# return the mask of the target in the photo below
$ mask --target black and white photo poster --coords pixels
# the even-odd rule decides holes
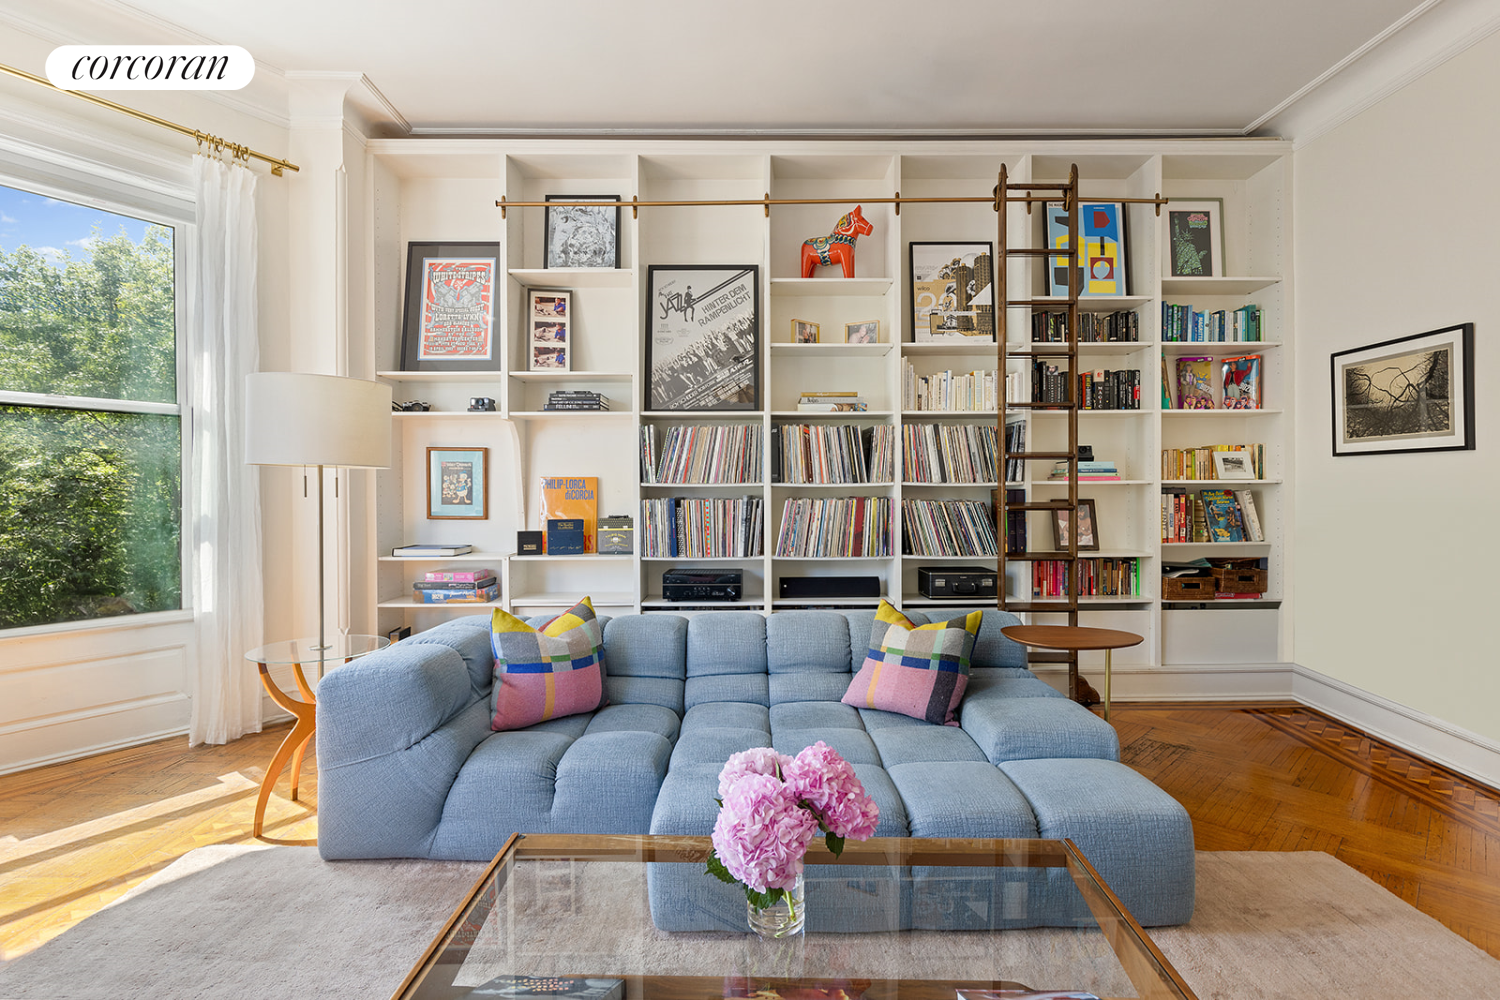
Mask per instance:
[[[715,265],[675,266],[653,265],[648,270],[647,408],[651,410],[755,410],[759,408],[759,267],[754,265]]]
[[[1449,450],[1472,450],[1475,446],[1473,324],[1464,324],[1332,354],[1333,455]]]

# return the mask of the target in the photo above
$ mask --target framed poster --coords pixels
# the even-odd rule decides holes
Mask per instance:
[[[533,289],[528,291],[527,299],[525,329],[527,338],[527,359],[529,371],[571,371],[571,293],[566,291]]]
[[[495,324],[495,307],[498,243],[462,243],[408,242],[401,368],[405,371],[489,371],[501,368]]]
[[[1079,202],[1079,234],[1082,250],[1078,264],[1080,271],[1080,295],[1099,296],[1123,296],[1128,294],[1128,272],[1125,205],[1119,202]],[[1052,249],[1068,247],[1068,214],[1061,202],[1047,202],[1044,207],[1047,246]],[[1067,257],[1048,257],[1048,295],[1065,296],[1069,295]]]
[[[487,519],[487,448],[450,448],[427,447],[427,518],[432,519]]]
[[[649,265],[648,274],[646,329],[646,405],[648,410],[759,410],[760,402],[759,265]]]
[[[546,196],[544,200],[570,202],[588,201],[601,202],[598,206],[549,206],[545,209],[544,268],[618,268],[620,258],[620,195],[571,195],[557,194]]]
[[[1333,456],[1361,454],[1475,449],[1473,323],[1467,323],[1332,354]]]
[[[909,246],[909,276],[913,339],[918,342],[970,338],[993,341],[995,334],[992,274],[993,248],[991,242],[926,242],[912,241]]]
[[[1077,503],[1078,539],[1077,546],[1079,550],[1098,551],[1100,547],[1096,526],[1097,522],[1094,499],[1079,499]],[[1069,525],[1074,511],[1067,510],[1054,510],[1052,514],[1055,548],[1060,551],[1069,548]]]
[[[1162,271],[1170,277],[1219,277],[1224,275],[1224,247],[1222,229],[1223,199],[1172,200],[1167,205],[1167,239],[1164,244],[1165,258]]]

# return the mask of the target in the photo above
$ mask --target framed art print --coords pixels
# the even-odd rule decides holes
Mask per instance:
[[[879,344],[879,320],[870,320],[845,324],[845,343],[850,344]]]
[[[1334,455],[1475,449],[1473,323],[1466,323],[1333,354],[1331,360]]]
[[[1222,480],[1248,480],[1256,478],[1250,453],[1243,451],[1214,451],[1212,455],[1215,474],[1215,478]]]
[[[1097,521],[1094,501],[1090,499],[1079,499],[1077,511],[1079,531],[1077,548],[1081,550],[1098,551],[1100,547],[1097,529]],[[1074,511],[1067,510],[1054,510],[1052,514],[1055,548],[1060,551],[1068,548],[1069,540],[1069,525]]]
[[[427,518],[432,519],[487,519],[487,448],[451,448],[427,447]]]
[[[1078,266],[1080,273],[1079,295],[1091,296],[1123,296],[1128,294],[1128,272],[1125,205],[1119,202],[1079,202],[1079,239],[1082,245]],[[1051,249],[1068,249],[1068,214],[1061,202],[1047,202],[1044,207],[1047,247]],[[1065,296],[1069,295],[1067,257],[1049,257],[1047,271],[1048,296]]]
[[[646,331],[646,408],[652,411],[689,410],[751,411],[760,409],[759,265],[649,265],[648,272]]]
[[[820,332],[819,324],[802,320],[792,319],[791,324],[791,341],[796,344],[819,344]]]
[[[574,195],[556,194],[546,196],[545,201],[582,202],[600,202],[597,206],[549,205],[546,209],[544,244],[545,248],[544,268],[618,268],[620,259],[620,195]]]
[[[1223,199],[1172,200],[1166,206],[1168,236],[1163,247],[1167,256],[1163,264],[1164,274],[1173,277],[1218,277],[1224,274],[1224,246],[1222,229]]]
[[[571,295],[568,291],[531,289],[527,295],[525,328],[527,337],[528,371],[571,371]]]
[[[916,342],[969,338],[994,341],[995,333],[992,275],[993,245],[989,242],[926,242],[912,241],[909,246],[909,275],[913,338]]]
[[[466,243],[408,242],[401,368],[405,371],[490,371],[500,369],[495,304],[499,243]]]

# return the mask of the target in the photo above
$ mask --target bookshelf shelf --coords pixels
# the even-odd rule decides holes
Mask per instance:
[[[506,419],[502,413],[491,411],[479,412],[430,410],[428,411],[398,411],[391,414],[393,420],[402,421],[421,422],[439,420],[494,421]]]
[[[1161,282],[1163,296],[1236,295],[1248,295],[1278,284],[1283,280],[1278,276],[1265,276],[1259,277],[1247,276],[1243,277],[1215,277],[1205,278],[1183,277],[1164,277]]]
[[[828,419],[843,420],[881,419],[888,418],[894,415],[892,410],[878,410],[872,409],[865,411],[811,412],[792,410],[775,410],[770,413],[771,418],[779,420],[824,420]]]
[[[1108,314],[1121,311],[1134,310],[1151,304],[1154,296],[1146,295],[1104,296],[1079,295],[1078,306],[1080,312]],[[1031,300],[1037,304],[1037,311],[1046,311],[1049,307],[1059,310],[1066,309],[1069,300],[1064,296],[1036,296]]]
[[[928,342],[902,342],[901,347],[902,355],[912,357],[934,356],[938,357],[951,356],[981,356],[992,360],[997,357],[997,346],[994,340],[983,340],[979,338],[967,338],[962,340],[957,339]]]
[[[499,370],[492,371],[467,371],[463,372],[441,371],[380,371],[375,374],[377,378],[400,383],[441,383],[462,384],[497,383],[506,379],[506,373]]]
[[[1195,479],[1189,480],[1165,479],[1160,482],[1162,486],[1195,486],[1213,488],[1239,488],[1252,485],[1278,485],[1284,481],[1279,478],[1223,480],[1216,479],[1210,480]]]
[[[1196,341],[1166,341],[1159,345],[1164,352],[1170,355],[1187,355],[1200,354],[1229,356],[1243,354],[1252,354],[1267,349],[1274,349],[1283,346],[1280,341],[1214,341],[1210,342]]]
[[[497,553],[483,553],[475,552],[461,555],[449,556],[401,557],[387,555],[378,557],[378,561],[384,563],[419,564],[456,562],[475,563],[495,563],[498,570],[500,563],[508,556]]]
[[[983,420],[993,422],[997,416],[997,410],[976,410],[972,411],[956,410],[908,410],[901,413],[904,422],[934,422],[946,420]]]
[[[426,611],[443,611],[474,614],[490,609],[503,607],[503,601],[499,599],[487,602],[459,602],[432,604],[417,602],[411,597],[380,601],[376,607],[387,609],[410,609]]]
[[[749,491],[761,490],[763,484],[759,481],[750,483],[641,483],[639,488],[651,490],[684,490],[715,489]]]
[[[634,376],[628,372],[578,371],[511,371],[508,377],[524,382],[608,381],[615,382],[630,382]]]
[[[585,554],[533,555],[513,555],[508,558],[513,562],[560,563],[566,562],[577,563],[608,563],[612,562],[629,563],[633,561],[634,556],[629,554],[608,554],[586,553]]]
[[[874,297],[885,296],[895,285],[894,278],[815,278],[772,278],[770,282],[771,296],[778,297],[809,296]],[[850,320],[858,322],[858,317]]]
[[[796,358],[821,357],[845,358],[854,357],[883,357],[891,352],[895,345],[890,343],[866,344],[821,343],[816,344],[771,343],[770,347],[774,358],[789,360]]]
[[[889,482],[851,483],[830,484],[826,483],[779,483],[771,483],[772,489],[785,490],[803,490],[807,489],[841,491],[872,489],[884,489],[895,485]]]
[[[550,269],[510,268],[507,274],[526,288],[545,288],[560,289],[583,288],[630,288],[634,281],[634,270],[627,268],[564,268]]]
[[[628,410],[590,411],[540,411],[514,410],[509,412],[508,417],[517,420],[609,420],[631,422],[634,418],[634,413]]]
[[[1078,344],[1078,355],[1083,356],[1125,355],[1153,349],[1159,346],[1155,341],[1107,341],[1105,342],[1082,342]],[[1013,356],[1046,355],[1060,345],[1054,343],[1025,341],[1027,342],[1013,342],[1008,345],[1008,353]]]
[[[1278,415],[1284,412],[1281,408],[1261,408],[1259,409],[1205,409],[1201,410],[1183,409],[1166,409],[1159,411],[1166,417],[1186,417],[1202,419],[1233,417],[1253,417],[1267,415]]]

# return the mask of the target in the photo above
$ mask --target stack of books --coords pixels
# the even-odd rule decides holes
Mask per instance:
[[[1250,490],[1207,489],[1191,492],[1181,487],[1164,487],[1162,499],[1161,537],[1164,543],[1217,542],[1262,542],[1265,538],[1253,495]]]
[[[550,394],[543,409],[549,411],[609,411],[609,400],[602,393],[585,390],[554,390]]]
[[[799,400],[796,410],[804,412],[865,412],[868,408],[867,402],[856,392],[803,392]]]
[[[1114,461],[1078,461],[1078,481],[1085,482],[1118,481],[1122,478]],[[1049,481],[1068,481],[1070,462],[1060,460],[1054,466],[1048,478]]]
[[[498,597],[499,591],[498,581],[494,569],[477,568],[470,570],[454,571],[448,570],[427,572],[423,579],[413,583],[413,598],[420,604],[483,603],[493,601]]]

